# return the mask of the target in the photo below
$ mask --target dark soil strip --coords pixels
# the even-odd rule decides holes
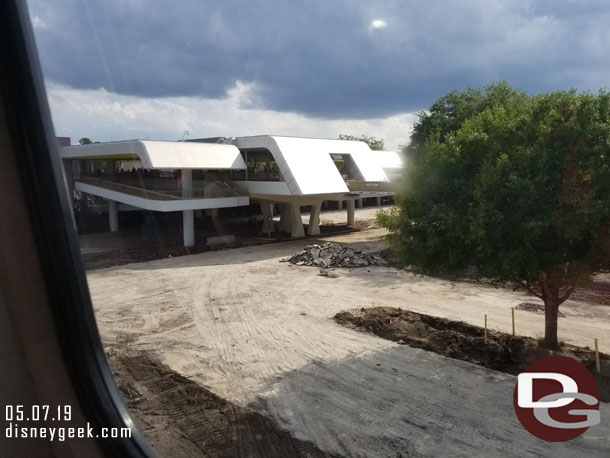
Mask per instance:
[[[173,457],[257,458],[341,458],[320,451],[314,444],[297,439],[281,429],[270,419],[249,409],[238,406],[219,397],[197,383],[168,368],[147,356],[111,357],[109,361],[119,388],[142,433],[161,457]]]
[[[578,360],[595,374],[600,390],[601,401],[610,402],[610,371],[606,370],[599,374],[595,371],[595,358],[593,350],[571,345],[563,345],[560,353],[555,353],[540,347],[538,340],[528,337],[516,336],[488,330],[488,342],[484,344],[484,329],[459,321],[454,321],[390,307],[362,308],[359,312],[339,312],[334,318],[338,324],[360,331],[372,333],[380,337],[402,344],[435,352],[445,356],[467,361],[492,369],[516,375],[521,372],[536,360],[555,354],[560,354]],[[600,353],[600,360],[610,360],[610,355]],[[608,367],[607,361],[603,361],[603,366]]]

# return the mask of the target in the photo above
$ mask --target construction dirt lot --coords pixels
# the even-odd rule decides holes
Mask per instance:
[[[121,266],[88,272],[88,281],[100,332],[115,378],[143,434],[161,456],[176,457],[488,457],[608,457],[610,453],[610,404],[601,402],[601,423],[568,443],[548,443],[535,438],[522,427],[512,410],[515,376],[384,339],[338,325],[332,318],[339,312],[374,307],[394,307],[482,326],[485,313],[491,329],[511,331],[511,309],[522,302],[540,302],[522,293],[471,282],[456,282],[417,276],[389,265],[334,269],[329,276],[319,276],[320,268],[278,262],[311,244],[332,241],[366,252],[379,252],[384,229],[374,228],[317,240],[309,239],[223,250]],[[594,336],[600,340],[600,351],[610,354],[610,306],[570,300],[560,307],[565,317],[559,319],[559,339],[578,346],[592,346]],[[524,310],[516,310],[516,333],[539,338],[544,330],[544,315]]]

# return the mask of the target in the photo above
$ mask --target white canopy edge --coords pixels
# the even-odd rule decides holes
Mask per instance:
[[[365,181],[390,181],[376,157],[377,151],[372,151],[365,142],[311,138],[275,136],[263,135],[264,136],[238,137],[231,141],[240,149],[249,148],[266,148],[271,152],[290,190],[293,195],[305,195],[339,193],[349,192],[348,188],[332,160],[331,154],[350,154],[361,173]]]
[[[382,168],[395,169],[403,167],[403,162],[401,156],[398,152],[392,151],[375,151],[375,154],[378,161]]]
[[[233,145],[226,144],[139,140],[121,141],[64,147],[60,148],[60,157],[66,159],[101,158],[111,156],[136,155],[140,158],[143,168],[152,169],[222,169],[245,170],[246,166],[237,147]]]

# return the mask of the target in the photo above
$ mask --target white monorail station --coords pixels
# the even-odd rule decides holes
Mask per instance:
[[[200,139],[182,142],[135,140],[62,147],[60,151],[70,191],[76,194],[87,193],[107,199],[110,230],[117,231],[119,205],[160,212],[183,212],[184,246],[194,246],[194,211],[249,205],[252,201],[260,205],[263,215],[263,232],[284,231],[295,237],[305,236],[300,207],[311,207],[307,234],[314,235],[320,234],[319,221],[320,209],[324,201],[347,202],[348,225],[354,224],[355,205],[367,197],[376,197],[379,204],[381,196],[392,195],[395,182],[399,179],[402,165],[398,153],[383,151],[371,151],[365,142],[265,135],[248,137]],[[273,222],[273,209],[276,204],[280,209],[280,223]]]

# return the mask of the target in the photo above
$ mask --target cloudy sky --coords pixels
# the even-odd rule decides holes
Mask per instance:
[[[416,111],[422,110],[447,91],[504,80],[531,93],[572,87],[594,91],[609,86],[610,4],[607,0],[527,0],[515,1],[475,0],[315,0],[300,1],[280,0],[29,0],[29,7],[42,63],[57,134],[79,138],[85,136],[101,141],[131,138],[179,139],[187,129],[192,137],[267,134],[301,135],[335,138],[341,133],[382,137],[390,149],[407,142]]]

